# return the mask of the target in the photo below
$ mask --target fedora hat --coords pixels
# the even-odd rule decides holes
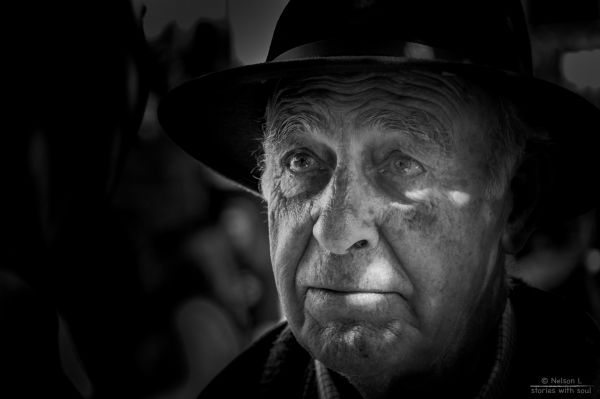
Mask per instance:
[[[599,186],[597,170],[598,137],[600,133],[600,110],[578,95],[564,88],[533,77],[529,36],[520,0],[290,0],[277,22],[266,61],[262,63],[238,67],[205,75],[191,80],[174,89],[162,100],[158,110],[159,121],[167,134],[184,150],[210,168],[248,190],[258,194],[259,172],[257,168],[265,107],[276,81],[283,78],[341,72],[397,72],[408,69],[423,69],[460,74],[499,91],[526,113],[529,121],[548,130],[555,149],[552,154],[553,183],[546,197],[546,210],[557,216],[579,214],[597,205]]]

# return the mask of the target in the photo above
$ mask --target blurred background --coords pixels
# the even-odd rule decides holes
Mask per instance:
[[[0,266],[0,397],[145,398],[194,398],[210,379],[258,335],[281,318],[269,261],[265,211],[259,198],[234,189],[225,181],[207,171],[177,147],[163,134],[155,115],[157,105],[166,92],[186,79],[230,67],[264,61],[276,21],[287,0],[122,0],[46,2],[39,0],[11,3],[3,15],[10,34],[4,37],[8,70],[4,85],[9,101],[2,148],[7,164],[4,183],[6,199],[2,259]],[[600,1],[569,1],[523,0],[532,35],[535,74],[581,94],[600,107]],[[538,230],[512,269],[513,274],[579,305],[600,321],[600,248],[598,212],[594,211],[573,220],[558,223],[550,220]]]

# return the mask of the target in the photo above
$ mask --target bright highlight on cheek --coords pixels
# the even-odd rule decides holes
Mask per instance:
[[[471,196],[467,193],[459,191],[448,191],[448,198],[456,205],[460,207],[467,205],[470,202]]]
[[[405,192],[405,196],[410,199],[416,201],[422,201],[426,199],[431,195],[432,189],[428,188],[425,189],[415,190]]]
[[[462,207],[468,204],[471,200],[471,195],[465,192],[457,190],[446,190],[445,193],[445,197],[458,207]],[[422,202],[431,198],[434,194],[434,190],[430,188],[426,188],[424,189],[408,191],[404,193],[407,198],[414,201]],[[437,196],[439,197],[439,192]]]

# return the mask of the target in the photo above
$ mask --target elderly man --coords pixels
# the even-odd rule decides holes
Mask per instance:
[[[291,0],[278,22],[266,63],[228,70],[191,81],[170,93],[158,110],[162,125],[177,143],[202,162],[246,188],[260,193],[267,203],[273,269],[286,322],[268,333],[237,359],[205,390],[203,398],[231,396],[321,398],[450,397],[509,398],[558,393],[559,385],[590,396],[596,392],[600,357],[598,332],[590,319],[543,293],[508,280],[506,266],[525,243],[539,217],[566,217],[589,208],[598,194],[593,180],[591,154],[600,118],[598,110],[569,91],[532,79],[528,37],[519,1],[328,1]]]

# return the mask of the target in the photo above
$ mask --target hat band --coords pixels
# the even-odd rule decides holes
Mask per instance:
[[[395,57],[411,60],[422,61],[432,61],[448,63],[471,64],[514,71],[515,68],[508,65],[500,65],[480,58],[468,57],[443,49],[411,41],[354,39],[350,40],[336,39],[313,42],[295,47],[280,54],[269,61],[286,61],[311,58],[332,57],[349,57],[372,56]]]

